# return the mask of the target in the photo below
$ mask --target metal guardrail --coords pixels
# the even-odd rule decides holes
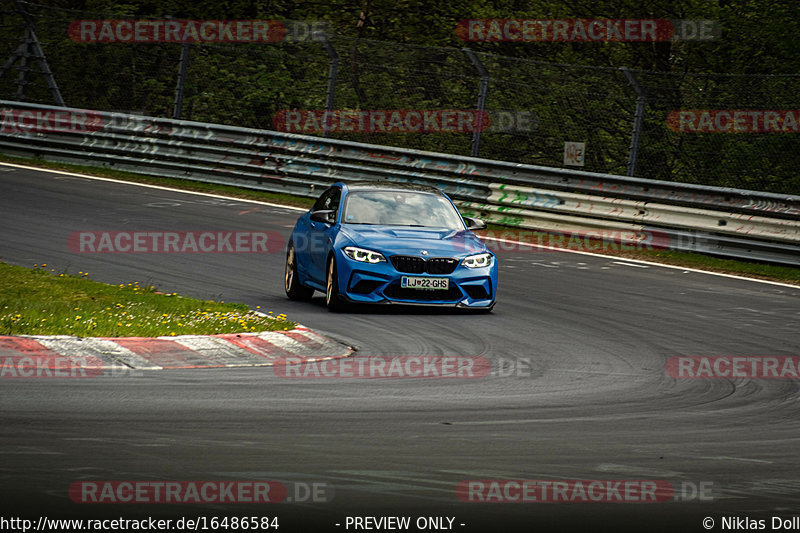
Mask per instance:
[[[440,187],[458,203],[463,212],[511,227],[567,233],[606,230],[634,233],[641,240],[654,232],[667,237],[668,248],[795,265],[800,264],[800,197],[641,179],[512,163],[238,127],[41,105],[1,100],[0,151],[7,154],[81,164],[99,165],[127,171],[314,197],[332,182],[371,179],[422,183]]]

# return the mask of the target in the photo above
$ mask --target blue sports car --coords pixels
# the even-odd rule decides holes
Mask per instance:
[[[490,311],[495,304],[498,279],[497,258],[471,230],[485,228],[484,221],[462,217],[451,200],[436,188],[411,184],[375,182],[335,183],[323,192],[311,209],[299,218],[288,241],[285,269],[285,291],[291,300],[310,300],[315,290],[325,292],[327,308],[334,311],[344,309],[350,304],[395,304],[462,307]]]

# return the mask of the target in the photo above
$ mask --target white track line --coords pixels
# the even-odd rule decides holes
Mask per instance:
[[[636,264],[627,262],[615,261],[611,263],[620,265],[625,266],[640,268],[649,268],[649,266],[645,265]]]

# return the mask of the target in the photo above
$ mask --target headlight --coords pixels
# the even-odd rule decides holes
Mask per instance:
[[[351,259],[361,262],[375,263],[386,262],[386,258],[381,253],[365,249],[354,247],[344,247],[344,253]]]
[[[462,260],[462,264],[468,268],[478,268],[490,266],[492,263],[492,255],[489,253],[482,253],[480,254],[472,255],[467,257]]]

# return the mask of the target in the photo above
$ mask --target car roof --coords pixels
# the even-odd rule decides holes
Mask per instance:
[[[349,191],[362,190],[383,190],[412,191],[442,194],[440,190],[432,186],[404,182],[384,181],[357,181],[353,182],[345,183]]]

